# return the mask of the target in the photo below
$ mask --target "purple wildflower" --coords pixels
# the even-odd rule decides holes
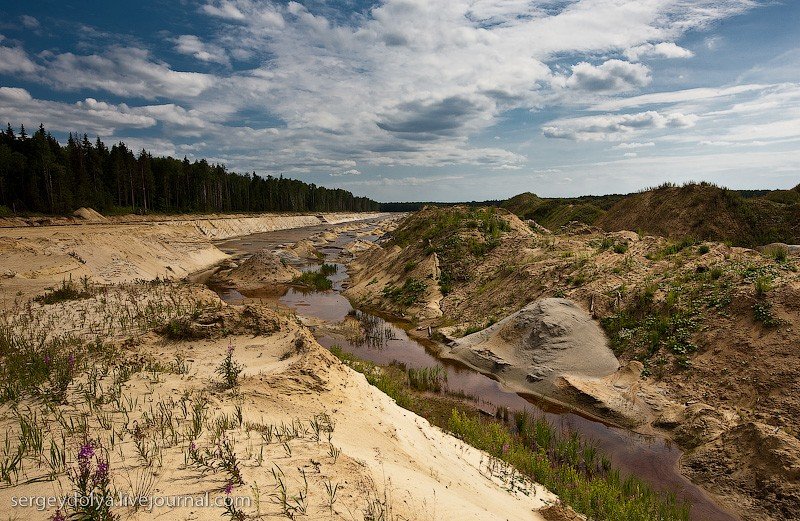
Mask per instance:
[[[94,475],[94,480],[95,484],[99,484],[104,482],[107,480],[109,472],[109,466],[107,462],[100,460],[98,460],[97,466]]]
[[[51,517],[51,521],[66,521],[66,519],[64,515],[61,511],[62,510],[57,510],[53,516]]]
[[[231,355],[232,355],[234,351],[234,347],[231,340],[229,340],[229,345],[227,349],[228,354]]]
[[[45,365],[50,365],[51,359],[49,355],[50,354],[45,354],[44,357],[44,361]]]
[[[230,495],[232,493],[233,489],[233,483],[232,481],[228,481],[228,482],[224,488],[224,491],[226,495]]]
[[[78,456],[79,461],[87,461],[93,457],[95,453],[95,449],[93,443],[90,441],[84,444],[79,451]]]
[[[75,357],[74,353],[70,353],[68,360],[68,362],[70,370],[71,370],[74,368],[75,364]]]
[[[509,451],[509,447],[510,448],[508,444],[504,444],[502,447],[502,451],[504,455],[505,454]]]

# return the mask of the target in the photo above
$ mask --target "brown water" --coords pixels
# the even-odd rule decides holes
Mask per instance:
[[[330,277],[333,282],[333,290],[320,292],[306,291],[288,287],[278,301],[282,305],[292,309],[299,315],[334,323],[344,320],[349,313],[354,313],[367,330],[367,338],[348,340],[315,331],[319,344],[329,348],[336,344],[345,351],[378,364],[399,362],[410,368],[430,367],[438,364],[446,368],[447,386],[450,391],[475,397],[480,408],[492,415],[501,406],[513,411],[525,410],[546,416],[554,425],[580,433],[584,438],[594,440],[601,451],[612,459],[614,466],[624,473],[630,473],[648,482],[656,489],[672,492],[692,505],[691,518],[700,521],[729,521],[740,519],[719,507],[705,491],[680,474],[677,468],[682,452],[664,438],[639,434],[605,424],[534,398],[505,390],[500,383],[485,375],[452,361],[438,358],[436,344],[426,344],[409,337],[407,324],[396,322],[373,312],[353,311],[350,302],[339,293],[347,283],[347,271],[339,256],[342,246],[354,238],[353,233],[343,233],[332,243],[319,249],[326,257],[326,262],[337,264],[338,271]],[[339,228],[340,226],[323,225],[312,227],[257,234],[219,243],[218,247],[233,255],[246,256],[264,248],[274,249],[280,245],[301,240],[319,231]],[[275,302],[275,294],[261,296],[256,293],[243,295],[234,289],[213,287],[225,301],[236,303],[260,299]],[[299,265],[300,269],[316,269],[318,265]]]

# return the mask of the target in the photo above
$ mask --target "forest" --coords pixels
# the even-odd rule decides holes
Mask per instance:
[[[98,137],[93,143],[86,135],[71,134],[64,146],[42,126],[30,137],[22,126],[17,134],[10,125],[0,135],[0,215],[39,213],[46,214],[67,214],[81,207],[91,207],[105,214],[134,213],[254,212],[281,211],[377,211],[380,204],[366,197],[357,197],[344,189],[330,189],[281,176],[257,176],[255,172],[242,174],[228,171],[224,165],[210,163],[203,159],[190,162],[187,158],[157,157],[144,150],[136,153],[121,142],[108,148]]]

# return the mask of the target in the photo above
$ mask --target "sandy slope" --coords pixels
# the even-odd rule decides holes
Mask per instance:
[[[294,512],[303,519],[365,519],[369,510],[384,512],[385,519],[442,520],[544,520],[536,511],[554,502],[557,498],[539,486],[512,476],[481,452],[467,446],[399,406],[322,348],[296,320],[259,306],[239,307],[222,305],[200,313],[192,324],[206,339],[172,342],[152,333],[124,342],[125,359],[105,370],[99,363],[101,401],[88,399],[89,374],[77,378],[64,404],[44,409],[31,402],[19,410],[40,425],[45,425],[45,448],[55,438],[57,446],[66,427],[52,415],[85,418],[89,437],[107,449],[113,485],[119,493],[166,497],[186,495],[220,498],[231,475],[215,463],[213,468],[195,464],[189,456],[192,442],[199,452],[216,454],[221,439],[232,442],[244,483],[235,485],[232,495],[251,501],[242,511],[255,518],[286,518],[280,498],[282,481],[290,497],[301,497],[304,513]],[[54,481],[44,479],[48,468],[29,459],[16,486],[0,488],[0,515],[49,520],[54,510],[10,509],[12,497],[69,495],[73,487],[63,474]],[[120,508],[116,512],[135,519],[219,519],[223,508],[187,506],[151,511]],[[245,369],[237,389],[223,390],[215,370],[229,348]],[[81,309],[99,313],[108,308],[83,301],[50,306],[42,311],[68,322]],[[107,398],[122,367],[137,361],[148,361],[124,381],[117,399]],[[7,405],[0,406],[0,423],[9,433],[16,433],[18,414]],[[67,467],[75,466],[75,454],[83,439],[81,433],[66,434]],[[190,437],[192,411],[199,402],[204,415],[200,436]],[[338,486],[337,499],[330,508],[325,486]],[[315,436],[312,423],[315,419],[330,427]],[[180,357],[187,366],[182,372],[168,369]],[[163,285],[151,299],[170,298]],[[138,299],[146,299],[151,290],[134,288]],[[197,297],[208,298],[208,291],[198,286]],[[120,293],[119,302],[131,301]],[[257,336],[241,333],[258,330]]]
[[[127,216],[112,224],[75,224],[65,218],[60,226],[24,226],[0,228],[0,300],[7,302],[17,297],[30,297],[71,277],[75,280],[87,276],[98,283],[114,283],[159,278],[181,278],[192,272],[206,268],[227,257],[210,241],[246,234],[315,225],[325,222],[335,223],[374,217],[376,214],[349,214],[299,215],[265,214],[258,216],[177,216],[171,217],[157,216],[146,222],[142,216]]]

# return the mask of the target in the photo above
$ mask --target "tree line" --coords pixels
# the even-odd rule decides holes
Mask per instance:
[[[351,192],[340,189],[330,189],[288,178],[228,172],[223,164],[210,164],[204,159],[191,162],[186,158],[157,157],[144,150],[136,154],[121,141],[109,149],[98,137],[93,143],[85,133],[82,137],[70,133],[66,145],[62,145],[42,126],[30,137],[23,127],[16,134],[9,123],[5,132],[0,132],[0,214],[25,213],[67,214],[81,207],[91,207],[103,213],[135,213],[309,211],[377,211],[380,204],[366,197],[356,197]]]

